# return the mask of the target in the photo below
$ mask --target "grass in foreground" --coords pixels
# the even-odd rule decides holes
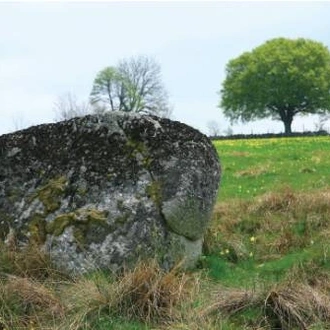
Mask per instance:
[[[221,330],[330,329],[330,262],[329,258],[330,212],[330,173],[329,140],[323,137],[305,138],[214,142],[220,154],[224,171],[220,199],[214,210],[213,220],[205,238],[204,253],[197,269],[190,272],[182,273],[175,269],[168,273],[164,272],[153,262],[138,265],[135,269],[118,276],[104,272],[97,272],[78,278],[72,277],[55,270],[49,259],[32,248],[25,251],[17,251],[14,244],[8,247],[0,246],[0,330],[24,329],[75,330],[81,329],[154,330],[158,329],[189,330]]]
[[[178,269],[173,269],[169,272],[163,272],[154,261],[139,264],[135,269],[125,272],[120,276],[100,271],[77,278],[72,278],[55,270],[50,263],[46,266],[44,262],[45,256],[38,253],[40,259],[32,269],[18,269],[16,261],[24,254],[26,262],[32,255],[27,251],[13,251],[4,246],[0,248],[2,260],[0,267],[0,329],[89,329],[148,329],[146,324],[166,324],[178,319],[179,315],[176,306],[184,300],[189,298],[194,290],[195,285],[194,278],[178,272]],[[33,261],[38,259],[33,255]],[[37,268],[38,263],[43,268]]]

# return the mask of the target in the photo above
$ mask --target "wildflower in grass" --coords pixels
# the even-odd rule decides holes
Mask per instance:
[[[220,251],[220,253],[218,253],[222,256],[227,255],[231,252],[230,251],[229,249],[225,249],[225,250]]]
[[[256,237],[252,236],[251,238],[250,236],[250,242],[252,242],[252,243],[256,242]]]
[[[249,255],[249,257],[253,257],[254,253],[253,255],[253,252],[250,252]]]

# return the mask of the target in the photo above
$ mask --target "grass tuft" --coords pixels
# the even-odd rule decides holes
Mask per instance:
[[[180,317],[179,305],[192,293],[193,284],[192,277],[183,273],[179,273],[175,267],[169,273],[161,269],[155,261],[151,261],[148,263],[142,263],[138,265],[132,270],[126,271],[118,277],[109,276],[103,273],[94,274],[93,278],[81,278],[67,288],[64,297],[65,304],[68,308],[70,316],[70,329],[78,329],[80,324],[84,321],[92,322],[101,315],[110,315],[113,317],[119,317],[132,321],[136,320],[143,323],[151,323],[164,324],[173,322]]]
[[[294,329],[309,329],[316,324],[323,324],[323,327],[330,324],[330,277],[321,272],[310,274],[302,273],[302,269],[296,268],[285,280],[275,285],[260,286],[249,289],[230,288],[221,286],[217,288],[217,291],[213,294],[212,301],[202,312],[203,316],[219,314],[221,318],[228,318],[244,326],[261,329],[281,329],[285,330]]]
[[[173,268],[170,272],[164,272],[155,261],[149,264],[143,263],[137,266],[133,271],[126,273],[120,281],[120,297],[118,307],[127,311],[127,316],[137,318],[145,322],[149,322],[155,320],[162,322],[174,321],[178,316],[174,307],[188,295],[191,285],[189,277],[183,274],[177,273],[177,268]]]
[[[329,291],[324,291],[323,286],[312,286],[306,283],[294,281],[295,282],[282,283],[271,290],[265,300],[266,312],[273,326],[280,325],[282,329],[294,329],[295,327],[299,329],[308,329],[313,324],[320,322],[325,322],[329,323],[330,319],[330,304]]]

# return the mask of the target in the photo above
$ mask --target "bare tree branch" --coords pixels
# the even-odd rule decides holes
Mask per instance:
[[[116,67],[108,67],[98,73],[94,81],[93,87],[90,98],[92,104],[101,104],[112,111],[117,110],[129,112],[143,112],[165,116],[170,115],[171,111],[168,100],[168,96],[161,79],[161,69],[159,64],[151,58],[146,56],[139,56],[121,60]]]
[[[53,109],[55,113],[55,120],[58,121],[71,119],[71,118],[84,116],[91,112],[91,108],[88,102],[78,102],[76,95],[70,92],[68,92],[59,96],[55,102],[54,101]]]

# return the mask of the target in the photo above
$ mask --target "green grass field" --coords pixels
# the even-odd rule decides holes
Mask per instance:
[[[281,138],[263,139],[214,141],[214,144],[220,156],[223,169],[223,176],[219,199],[221,201],[233,198],[248,198],[263,194],[270,191],[279,191],[288,187],[296,191],[311,191],[321,189],[329,186],[330,172],[330,158],[329,154],[330,146],[330,137],[301,137],[299,138]]]
[[[152,263],[142,265],[118,278],[102,273],[91,274],[82,278],[70,278],[53,270],[47,257],[31,251],[23,253],[0,247],[0,329],[65,329],[72,330],[85,329],[154,330],[158,329],[189,330],[281,329],[285,330],[330,329],[330,137],[309,137],[305,138],[289,138],[213,141],[222,162],[223,176],[217,202],[214,209],[212,222],[205,238],[204,253],[197,268],[184,274],[176,271],[165,273]]]
[[[328,272],[330,268],[329,250],[330,220],[330,137],[325,137],[307,138],[288,138],[214,141],[214,144],[221,158],[223,177],[217,203],[214,210],[214,218],[205,243],[206,247],[205,268],[209,270],[208,275],[228,291],[228,298],[235,301],[219,301],[218,305],[227,311],[222,315],[229,317],[221,326],[233,326],[233,329],[325,329],[330,328],[330,314],[319,315],[319,309],[323,306],[317,306],[316,300],[326,304],[330,302],[324,295],[329,296],[330,282]],[[229,313],[226,303],[233,304]],[[304,299],[309,307],[303,306]],[[244,301],[249,293],[251,298]],[[318,285],[310,285],[314,280]]]

